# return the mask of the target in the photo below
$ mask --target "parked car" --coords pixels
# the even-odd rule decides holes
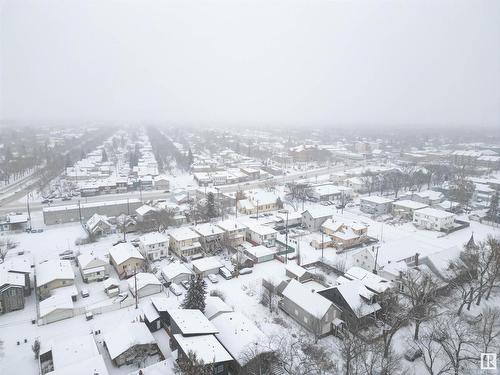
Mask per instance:
[[[216,283],[218,283],[218,279],[216,275],[215,274],[211,274],[206,277],[211,281],[211,282],[215,284]]]
[[[182,295],[182,291],[178,285],[174,283],[173,283],[169,286],[169,290],[175,295],[178,296]]]
[[[90,297],[89,296],[89,291],[87,289],[83,289],[82,288],[81,293],[82,298]]]
[[[63,198],[62,196],[62,201],[70,201],[71,199],[71,197],[69,196],[64,196]]]
[[[232,274],[231,273],[226,267],[223,267],[219,269],[219,272],[224,279],[228,280],[232,278]]]
[[[254,271],[250,268],[244,268],[240,270],[239,273],[240,275],[244,275],[252,273]]]
[[[115,246],[121,243],[125,243],[127,241],[123,240],[120,240],[118,241],[114,243],[113,242],[113,246]]]
[[[417,359],[423,355],[422,350],[419,348],[409,348],[404,354],[404,358],[409,361],[412,362],[413,362]]]

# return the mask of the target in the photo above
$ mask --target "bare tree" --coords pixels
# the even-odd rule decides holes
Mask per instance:
[[[261,304],[269,308],[269,312],[273,312],[276,303],[277,297],[277,290],[278,286],[273,280],[269,279],[262,279],[261,302]]]
[[[203,360],[197,357],[196,353],[189,351],[186,356],[181,356],[177,361],[174,368],[174,374],[179,375],[214,375],[214,364],[212,363],[205,364]]]
[[[480,348],[482,353],[495,352],[499,352],[500,338],[500,307],[487,307],[482,310],[482,316],[481,320],[477,323],[477,327],[478,343],[481,347]]]
[[[448,374],[451,369],[451,365],[449,361],[441,361],[444,353],[443,347],[435,340],[435,334],[431,326],[424,331],[424,332],[420,339],[413,343],[413,349],[420,349],[422,353],[422,361],[425,368],[430,375],[435,375]]]

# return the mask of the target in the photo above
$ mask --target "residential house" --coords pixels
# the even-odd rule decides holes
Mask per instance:
[[[159,260],[168,256],[169,238],[162,233],[156,232],[147,233],[139,238],[139,249],[142,255],[147,258],[154,261]]]
[[[375,293],[379,294],[383,293],[392,288],[393,288],[394,284],[390,281],[370,271],[357,266],[353,266],[345,272],[344,277],[350,280],[356,279],[361,281],[369,290]]]
[[[169,311],[170,319],[170,335],[180,334],[186,336],[190,336],[219,333],[219,331],[211,321],[198,309],[175,309]]]
[[[286,227],[290,228],[294,227],[301,226],[303,218],[300,212],[290,211],[288,211],[288,213],[280,211],[275,215],[276,217],[276,224],[274,228],[278,230],[284,229]]]
[[[239,222],[235,220],[226,220],[224,221],[219,221],[216,225],[224,231],[223,237],[223,241],[225,245],[235,248],[244,242],[246,234],[247,227]]]
[[[275,242],[277,237],[278,232],[270,227],[258,224],[254,224],[247,227],[247,239],[255,244],[259,245],[263,245],[269,247],[275,246]]]
[[[296,280],[292,279],[282,292],[283,297],[279,304],[280,308],[306,329],[315,335],[318,338],[330,334],[334,328],[341,325],[340,319],[341,311],[337,306],[329,300],[321,295],[312,291]]]
[[[128,287],[130,291],[135,298],[136,295],[140,298],[154,294],[160,293],[163,288],[161,283],[155,275],[151,273],[140,272],[127,279]]]
[[[137,222],[146,223],[154,223],[157,219],[157,209],[148,205],[142,205],[142,206],[136,209],[136,216]]]
[[[74,316],[74,302],[72,296],[66,293],[53,295],[39,302],[38,314],[42,324],[47,324],[55,322],[61,320],[70,318]]]
[[[429,230],[444,231],[448,230],[453,228],[456,215],[445,211],[432,208],[423,208],[423,209],[415,211],[413,217],[413,222],[416,226],[425,228]]]
[[[328,235],[331,240],[331,245],[339,249],[347,249],[362,244],[367,238],[367,232],[368,228],[365,224],[354,222],[350,223],[338,221],[333,221],[332,219],[328,219],[321,225],[321,230],[324,234]]]
[[[36,285],[38,294],[41,299],[47,298],[54,289],[67,286],[74,284],[75,275],[70,260],[51,259],[39,264],[36,269]]]
[[[400,200],[392,202],[392,212],[394,216],[397,216],[412,219],[415,211],[429,206],[427,204],[412,200],[404,200]]]
[[[303,283],[312,279],[312,275],[304,268],[300,266],[294,262],[290,262],[286,264],[285,269],[285,273],[287,277],[298,281],[301,283]]]
[[[108,220],[106,216],[95,213],[90,219],[86,222],[85,227],[88,233],[96,237],[103,236],[110,234],[113,230],[113,226]]]
[[[144,353],[150,356],[161,353],[155,340],[151,333],[145,324],[141,322],[122,322],[116,329],[104,333],[103,340],[103,345],[114,365],[119,367],[132,361],[138,355],[142,355],[139,353]]]
[[[249,247],[244,250],[245,255],[249,257],[254,263],[260,263],[268,261],[273,260],[278,250],[274,247],[271,248],[266,246],[260,245],[256,245],[258,246]]]
[[[143,269],[144,262],[144,257],[140,253],[134,246],[129,243],[120,243],[112,247],[109,251],[110,262],[113,266],[121,279],[126,278]]]
[[[99,256],[95,255],[91,252],[92,253],[86,253],[79,255],[77,259],[79,268],[83,281],[87,283],[95,281],[101,281],[108,277],[109,277],[109,262]]]
[[[153,187],[155,190],[159,190],[168,191],[170,188],[170,182],[166,175],[158,175],[153,178]]]
[[[21,256],[17,255],[17,256],[8,258],[4,260],[4,263],[0,265],[0,273],[2,269],[9,273],[20,274],[24,279],[24,295],[27,296],[31,295],[31,274],[34,267],[33,260],[30,256]]]
[[[205,253],[212,254],[217,251],[222,249],[222,243],[224,234],[224,230],[217,226],[211,223],[206,223],[197,225],[193,229],[200,237],[200,243]]]
[[[169,234],[170,239],[169,244],[170,250],[174,252],[178,256],[184,259],[200,257],[202,252],[200,241],[199,243],[200,237],[197,233],[186,227],[182,227],[172,230]]]
[[[303,224],[308,230],[313,231],[318,231],[323,223],[328,219],[332,217],[331,209],[324,207],[316,207],[305,210],[302,214],[303,220]]]
[[[382,309],[375,299],[375,293],[369,290],[361,281],[356,279],[350,280],[345,278],[339,277],[337,281],[339,285],[328,288],[318,291],[318,293],[332,302],[342,310],[341,319],[348,324],[349,327],[354,327],[365,326],[375,321],[376,317],[376,312]]]
[[[360,201],[360,210],[365,213],[372,215],[377,216],[389,213],[390,211],[393,200],[386,198],[378,196],[368,196],[366,197],[362,197]]]

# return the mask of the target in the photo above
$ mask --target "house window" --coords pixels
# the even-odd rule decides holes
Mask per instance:
[[[295,315],[299,316],[298,315],[298,311],[299,310],[295,309]]]
[[[220,364],[222,365],[217,365],[215,368],[215,373],[218,374],[223,372],[224,370],[224,365]]]
[[[304,323],[306,323],[307,325],[308,321],[307,316],[306,318],[304,315]]]

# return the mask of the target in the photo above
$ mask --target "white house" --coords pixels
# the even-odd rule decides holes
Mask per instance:
[[[180,227],[171,231],[169,234],[170,239],[169,244],[169,248],[176,254],[180,257],[183,258],[201,256],[202,248],[201,250],[200,236],[195,232],[188,228],[184,227]]]
[[[393,215],[398,216],[413,218],[414,211],[428,207],[428,205],[424,203],[418,201],[410,200],[403,199],[405,200],[399,200],[392,203],[392,209]]]
[[[415,211],[413,217],[413,222],[416,226],[425,228],[429,230],[444,231],[453,228],[454,223],[456,215],[445,211],[432,208],[423,208],[423,209]]]
[[[192,261],[192,264],[194,273],[200,275],[204,277],[210,274],[217,274],[223,266],[223,264],[219,261],[217,257],[213,256],[212,257],[208,257],[195,260]]]
[[[211,223],[205,223],[197,225],[192,229],[200,236],[200,242],[202,247],[205,252],[212,253],[216,250],[221,248],[222,240],[223,240],[224,230],[217,226]]]
[[[49,296],[51,290],[62,287],[68,286],[74,284],[75,275],[70,260],[51,259],[39,264],[36,269],[36,284],[37,290],[41,298],[45,298]]]
[[[360,201],[360,210],[365,213],[373,215],[381,215],[389,213],[390,211],[393,200],[386,198],[378,196],[368,196],[366,197],[362,197]]]
[[[86,282],[101,281],[109,276],[109,262],[105,259],[92,253],[85,253],[80,255],[77,259],[80,272],[82,276],[83,281]]]
[[[47,324],[61,320],[73,317],[74,311],[74,304],[72,299],[70,295],[66,294],[57,294],[42,300],[39,304],[39,317],[43,323],[43,324]]]
[[[227,220],[216,223],[218,224],[216,225],[224,231],[223,237],[223,241],[229,246],[236,247],[244,242],[245,240],[246,231],[247,227],[239,222],[235,220]]]
[[[101,236],[106,235],[112,233],[113,227],[108,220],[106,216],[95,213],[91,218],[87,221],[85,226],[88,232],[95,236]]]
[[[143,256],[151,260],[158,260],[164,258],[168,256],[169,238],[165,235],[161,233],[157,232],[151,232],[144,235],[139,238],[139,249]]]
[[[332,217],[332,210],[325,207],[317,207],[308,209],[302,213],[303,221],[304,226],[311,231],[318,231],[323,223],[328,219]]]
[[[247,228],[247,239],[252,242],[259,245],[263,245],[269,247],[274,247],[278,232],[275,230],[273,228],[257,224],[251,225]]]
[[[137,289],[137,296],[140,298],[154,294],[160,293],[162,290],[162,284],[154,274],[150,273],[141,272],[127,279],[128,287],[134,297]]]

